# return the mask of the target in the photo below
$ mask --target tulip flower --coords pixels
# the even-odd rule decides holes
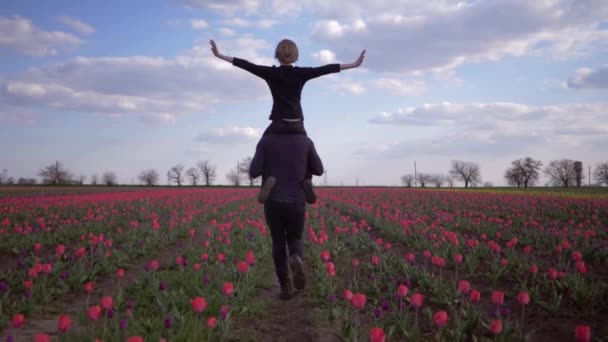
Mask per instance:
[[[434,313],[433,318],[434,324],[441,328],[442,327],[444,327],[448,322],[448,315],[446,311],[438,311]]]
[[[58,330],[64,333],[68,331],[71,325],[71,319],[69,316],[63,315],[58,318],[58,325],[57,323]]]
[[[212,329],[214,329],[216,327],[217,323],[217,318],[215,317],[209,317],[207,320],[207,326]]]
[[[325,261],[329,261],[331,257],[330,253],[331,252],[327,250],[323,250],[321,253],[321,258],[325,263]]]
[[[47,334],[41,333],[39,333],[35,335],[34,341],[37,342],[51,342],[51,337]]]
[[[357,293],[352,295],[351,302],[352,306],[357,309],[362,309],[365,307],[366,301],[366,295],[361,293]]]
[[[371,259],[371,263],[375,266],[377,266],[380,262],[380,257],[376,255],[372,255]]]
[[[96,305],[89,307],[87,313],[88,318],[92,321],[97,321],[99,318],[101,314],[101,308],[99,305]]]
[[[589,326],[585,325],[577,325],[575,329],[575,337],[577,342],[587,342],[591,341],[591,331]]]
[[[410,297],[410,301],[411,305],[417,309],[418,309],[422,306],[424,302],[424,298],[422,294],[418,293],[415,293]]]
[[[503,328],[502,321],[500,320],[492,320],[490,324],[490,328],[491,332],[495,335],[499,335],[502,332]]]
[[[200,313],[204,311],[207,305],[207,304],[206,300],[202,297],[199,296],[192,299],[191,300],[191,304],[192,310],[196,313]]]
[[[11,323],[14,328],[21,328],[25,323],[25,316],[22,314],[16,314],[12,316]]]
[[[127,342],[144,342],[144,339],[140,336],[131,336],[127,338]]]
[[[480,295],[480,291],[476,290],[472,290],[469,295],[469,300],[474,303],[475,303],[479,302],[481,294]]]
[[[386,337],[383,329],[378,327],[372,327],[370,331],[369,337],[371,342],[384,342]]]
[[[348,300],[346,301],[351,301],[351,300],[353,296],[353,292],[351,290],[347,289],[343,291],[343,299]]]
[[[464,280],[460,280],[458,283],[458,291],[461,295],[465,295],[469,293],[470,289],[470,284],[468,281]]]
[[[102,298],[100,304],[103,309],[107,310],[111,310],[113,307],[113,300],[111,296],[106,296]]]
[[[238,265],[238,269],[240,273],[246,273],[248,271],[249,265],[246,261],[241,261]]]
[[[226,296],[232,296],[234,292],[234,287],[233,283],[229,282],[225,282],[223,285],[223,294]]]
[[[406,296],[408,292],[408,287],[402,284],[401,283],[398,287],[397,292],[398,296],[402,298]]]
[[[500,291],[493,291],[491,295],[491,302],[496,305],[502,305],[504,302],[504,292]]]

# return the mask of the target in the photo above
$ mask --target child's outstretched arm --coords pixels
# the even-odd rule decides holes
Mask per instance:
[[[363,50],[355,62],[346,64],[340,64],[340,70],[344,70],[348,69],[355,68],[359,67],[362,63],[364,59],[366,50]]]
[[[233,57],[227,56],[224,55],[220,53],[214,40],[210,40],[209,42],[211,46],[211,50],[214,55],[215,56],[230,63],[233,63]]]

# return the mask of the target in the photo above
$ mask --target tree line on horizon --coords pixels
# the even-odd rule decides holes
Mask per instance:
[[[512,161],[510,166],[505,170],[504,177],[509,186],[518,187],[533,187],[537,185],[542,171],[549,179],[547,185],[567,188],[576,185],[576,172],[575,161],[570,159],[552,160],[542,169],[543,163],[530,157],[526,157]],[[441,187],[445,186],[453,187],[456,181],[463,182],[465,188],[483,185],[488,188],[493,185],[489,182],[482,183],[482,179],[479,165],[473,162],[467,161],[453,160],[447,175],[421,172],[401,176],[402,185],[408,187]],[[42,180],[41,184],[48,185],[84,185],[87,179],[89,185],[100,185],[111,186],[118,185],[116,172],[107,171],[100,174],[93,174],[89,177],[83,174],[77,175],[65,168],[61,162],[57,161],[39,170],[38,175]],[[217,167],[208,160],[202,160],[197,162],[195,167],[186,168],[183,164],[178,164],[169,168],[166,175],[168,185],[213,186],[217,176]],[[226,174],[226,179],[234,186],[248,185],[253,186],[259,183],[261,177],[250,179],[248,172],[252,157],[247,157],[237,162],[236,166]],[[161,177],[159,172],[154,169],[148,169],[140,172],[137,178],[141,185],[152,186],[159,185]],[[593,174],[593,178],[597,185],[608,185],[608,160],[595,166]],[[29,185],[38,184],[38,180],[34,178],[22,178],[6,177],[5,173],[0,173],[0,185]],[[580,179],[586,179],[583,171]]]
[[[543,163],[530,157],[526,157],[512,161],[510,167],[505,170],[504,178],[509,186],[518,187],[534,187],[539,181],[541,170],[550,179],[546,185],[551,186],[568,188],[576,185],[577,180],[576,161],[569,159],[553,160],[548,163],[546,167],[542,169]],[[401,182],[403,186],[409,187],[416,186],[423,187],[430,186],[441,187],[445,184],[449,187],[453,187],[455,181],[463,182],[465,188],[481,185],[482,179],[479,165],[473,162],[467,161],[453,160],[447,175],[441,174],[430,174],[422,172],[417,172],[414,176],[412,173],[401,176]],[[608,161],[596,165],[593,175],[594,180],[599,186],[604,185],[608,185]],[[492,186],[491,182],[486,182],[482,185],[487,188]],[[586,177],[584,172],[580,176],[583,181]]]

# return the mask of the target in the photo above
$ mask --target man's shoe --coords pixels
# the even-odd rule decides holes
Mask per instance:
[[[270,195],[270,193],[272,189],[276,183],[276,178],[272,176],[271,176],[266,179],[266,180],[262,186],[258,196],[258,202],[261,203],[265,203],[268,199]]]
[[[288,300],[292,298],[291,287],[290,285],[283,285],[285,286],[281,286],[279,297],[279,299],[284,301]]]
[[[301,257],[295,254],[290,256],[289,260],[293,278],[293,282],[296,289],[300,290],[304,289],[305,285],[305,276],[303,270],[303,263]]]
[[[317,198],[317,197],[313,189],[313,185],[311,180],[307,179],[305,179],[302,183],[303,188],[305,193],[305,199],[307,203],[312,204],[316,202]]]

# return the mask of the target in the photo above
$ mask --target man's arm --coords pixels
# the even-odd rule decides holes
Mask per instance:
[[[324,168],[321,160],[315,149],[314,143],[310,139],[310,147],[308,157],[308,168],[313,175],[320,176],[324,173]]]
[[[359,67],[362,63],[365,57],[365,54],[366,50],[363,50],[355,62],[346,64],[341,64],[340,66],[340,70],[344,70],[348,69],[355,68]]]
[[[257,145],[255,154],[250,164],[249,173],[250,178],[256,178],[261,175],[262,175],[264,163],[264,150],[262,145],[262,141],[260,141]]]

